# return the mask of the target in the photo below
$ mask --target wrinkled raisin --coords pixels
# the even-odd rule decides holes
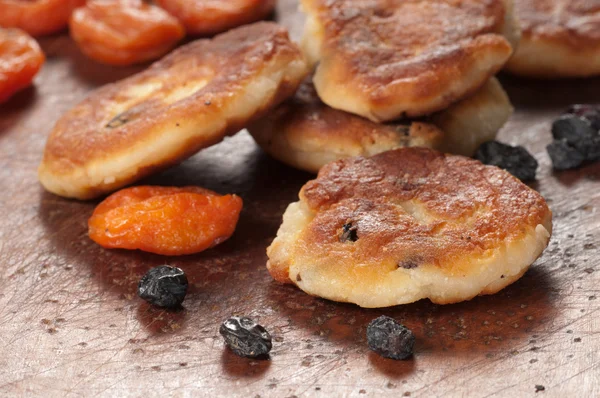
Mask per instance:
[[[412,355],[415,341],[415,336],[410,330],[392,318],[387,316],[381,316],[370,322],[367,328],[367,338],[369,348],[381,356],[397,360],[407,359]]]
[[[487,165],[493,165],[504,169],[516,177],[523,181],[530,181],[535,179],[538,163],[534,157],[522,146],[512,146],[495,141],[489,141],[482,144],[478,149],[475,155],[476,159]]]
[[[175,308],[180,306],[186,296],[188,285],[188,281],[186,275],[180,268],[163,265],[149,270],[141,279],[138,285],[138,296],[154,305],[169,308]]]
[[[357,226],[353,226],[353,224],[351,223],[345,223],[342,228],[342,232],[339,238],[339,241],[343,243],[348,241],[355,242],[358,240],[357,230]]]
[[[547,148],[548,153],[552,161],[554,169],[559,170],[564,170],[576,168],[588,162],[600,160],[600,108],[596,105],[590,105],[578,104],[570,107],[567,112],[554,121],[552,127],[552,133],[554,140]]]
[[[272,338],[265,328],[258,324],[248,317],[240,317],[234,316],[224,321],[220,327],[219,332],[224,338],[227,345],[235,354],[244,357],[256,357],[265,355],[269,353],[272,347]]]
[[[549,144],[546,148],[552,162],[554,170],[566,170],[579,167],[585,160],[584,156],[578,151],[567,143],[566,140],[556,140]]]
[[[596,105],[588,104],[574,104],[576,105],[571,105],[565,113],[575,115],[583,118],[587,120],[595,130],[600,130],[600,106]]]
[[[552,129],[552,134],[555,140],[560,140],[565,142],[581,154],[585,160],[590,161],[597,160],[600,156],[600,134],[598,134],[598,130],[593,127],[589,120],[575,115],[563,115],[553,122]]]

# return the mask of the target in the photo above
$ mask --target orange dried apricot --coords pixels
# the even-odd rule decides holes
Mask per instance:
[[[189,34],[200,35],[208,35],[223,32],[232,28],[260,20],[268,16],[274,9],[276,0],[155,0],[156,3],[181,21]]]
[[[177,19],[158,7],[144,3],[140,0],[92,0],[84,7],[77,9],[73,14],[70,21],[70,27],[71,35],[84,54],[93,59],[105,64],[122,66],[145,62],[159,58],[171,50],[185,35],[184,29]]]
[[[0,103],[5,101],[18,91],[29,86],[41,67],[45,61],[45,57],[37,42],[30,36],[26,33],[18,29],[4,29],[0,28]]]
[[[74,9],[85,4],[85,0],[0,0],[0,26],[7,27],[15,27],[23,30],[34,36],[40,36],[58,32],[66,28],[70,17]]]
[[[221,195],[199,187],[174,187],[140,186],[121,190],[111,195],[98,205],[88,223],[90,238],[105,248],[139,249],[145,251],[165,255],[182,255],[196,253],[214,246],[228,239],[234,232],[242,207],[242,199],[235,195]]]

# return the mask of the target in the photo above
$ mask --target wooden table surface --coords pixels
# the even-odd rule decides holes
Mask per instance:
[[[518,396],[587,397],[600,396],[600,213],[600,163],[573,171],[553,173],[544,147],[550,140],[549,123],[570,103],[600,103],[600,79],[540,83],[503,76],[502,80],[517,110],[499,136],[503,141],[526,146],[539,161],[538,181],[532,184],[548,201],[554,213],[554,233],[548,249],[521,280],[497,294],[454,305],[438,306],[426,301],[386,309],[370,310],[311,297],[295,288],[274,283],[265,267],[265,249],[273,239],[287,204],[296,199],[298,190],[311,176],[282,165],[264,154],[244,131],[143,183],[204,186],[223,193],[236,192],[246,201],[235,236],[221,246],[194,256],[164,257],[136,252],[103,249],[87,238],[87,221],[96,203],[67,200],[45,192],[37,182],[36,171],[48,132],[60,115],[85,97],[91,89],[132,74],[141,68],[109,68],[89,61],[80,54],[66,34],[40,41],[49,58],[34,86],[0,107],[0,207],[3,217],[0,232],[0,396],[74,397],[79,396],[237,396],[241,397],[342,396],[483,397]],[[150,307],[135,296],[137,282],[146,269],[166,263],[183,268],[188,273],[191,284],[184,311],[168,312]],[[225,349],[217,330],[221,321],[234,313],[254,317],[274,334],[274,346],[270,361],[240,359]],[[367,322],[384,313],[402,321],[417,334],[416,352],[412,360],[398,362],[380,358],[367,349],[365,333]],[[279,19],[291,28],[294,39],[301,33],[301,17],[295,14],[296,1],[279,1]],[[536,393],[535,385],[543,385],[546,390]]]

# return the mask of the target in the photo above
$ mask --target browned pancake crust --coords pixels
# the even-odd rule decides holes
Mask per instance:
[[[387,149],[399,147],[421,146],[439,148],[443,145],[444,133],[436,126],[427,122],[406,120],[388,124],[379,124],[355,115],[329,107],[320,100],[312,83],[312,77],[308,77],[300,86],[294,96],[285,101],[272,112],[248,127],[249,131],[260,145],[270,154],[279,160],[301,169],[316,173],[322,164],[311,167],[305,162],[294,160],[295,151],[300,149],[313,154],[323,149],[325,157],[328,152],[335,152],[335,146],[346,157],[382,152],[381,148]],[[281,143],[289,144],[282,148]]]
[[[249,132],[260,146],[273,157],[293,167],[315,173],[325,164],[342,158],[356,156],[370,156],[395,148],[419,146],[471,157],[481,143],[492,139],[511,114],[512,110],[508,97],[494,77],[472,96],[461,100],[441,112],[418,119],[403,119],[385,124],[377,123],[356,115],[329,107],[319,99],[310,75],[300,86],[295,94],[266,116],[247,126]]]
[[[600,44],[600,0],[515,0],[515,6],[522,31],[523,37],[541,37],[583,50],[587,48],[597,48]]]
[[[523,47],[519,49],[509,64],[507,69],[512,72],[528,76],[541,77],[582,77],[600,74],[600,5],[600,0],[515,0],[515,8],[522,31]]]
[[[220,116],[274,58],[284,64],[302,60],[301,52],[289,39],[285,29],[275,23],[263,22],[236,29],[210,40],[198,40],[178,49],[143,72],[118,82],[100,88],[66,114],[58,121],[47,142],[39,175],[65,179],[92,164],[111,160],[115,156],[124,155],[147,143],[156,141],[164,134],[177,134],[177,128],[193,128],[195,123],[214,123],[216,127],[208,134],[191,138],[182,143],[177,151],[160,160],[144,159],[136,173],[114,184],[108,183],[101,187],[88,186],[85,193],[66,195],[87,198],[112,190],[179,161],[239,130],[250,120],[258,117],[294,93],[299,81],[282,82],[269,103],[263,105],[258,112],[238,120],[228,121],[220,120]],[[127,104],[127,109],[115,111],[119,104]],[[149,90],[153,92],[145,93],[139,91]]]
[[[423,101],[431,101],[435,96],[449,95],[427,109],[420,108],[406,112],[406,116],[418,116],[440,110],[461,97],[473,92],[499,70],[511,54],[511,46],[501,34],[504,28],[506,11],[504,0],[345,0],[341,1],[321,0],[304,0],[303,5],[310,14],[316,14],[319,21],[325,28],[321,51],[322,57],[321,62],[329,65],[337,81],[343,82],[354,91],[368,97],[372,104],[385,106],[399,94],[417,104]],[[495,53],[504,61],[494,64],[486,73],[470,84],[471,88],[459,94],[452,92],[451,88],[456,82],[466,80],[482,55]],[[373,115],[374,120],[382,120],[381,116]]]
[[[437,127],[424,123],[407,121],[390,124],[377,124],[367,119],[332,108],[322,103],[310,78],[303,82],[294,96],[277,108],[277,113],[281,113],[286,115],[285,125],[293,126],[293,131],[300,135],[299,140],[304,139],[329,140],[337,141],[341,140],[359,143],[365,140],[372,142],[378,142],[401,141],[407,146],[416,141],[430,142],[434,144],[441,144],[443,134]],[[276,117],[276,115],[268,115],[267,117]],[[376,134],[371,133],[376,129]]]
[[[461,156],[447,155],[425,148],[403,148],[386,152],[370,158],[359,157],[340,160],[324,166],[316,179],[309,182],[301,189],[300,197],[315,215],[309,226],[301,233],[297,248],[310,251],[310,257],[336,268],[336,272],[344,273],[344,266],[351,268],[358,264],[367,264],[380,270],[371,269],[369,275],[384,275],[389,271],[400,267],[415,268],[422,264],[435,265],[451,275],[470,274],[471,270],[460,270],[461,261],[452,261],[461,258],[483,256],[486,251],[523,237],[529,231],[542,224],[551,231],[551,212],[540,195],[503,170]],[[355,226],[358,239],[350,245],[339,240],[345,224]],[[283,282],[289,282],[287,270],[272,269],[273,276]]]

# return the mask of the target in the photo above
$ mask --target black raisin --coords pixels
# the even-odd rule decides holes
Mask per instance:
[[[577,104],[570,106],[566,113],[567,114],[572,114],[583,118],[590,122],[591,126],[596,130],[600,130],[600,106],[596,105],[586,104]]]
[[[555,140],[562,140],[582,154],[585,160],[592,161],[600,159],[600,135],[598,132],[587,119],[570,114],[560,117],[552,123],[552,134]]]
[[[567,143],[566,140],[556,140],[549,144],[546,148],[552,162],[554,170],[563,170],[572,169],[580,166],[585,160],[584,156],[578,151]]]
[[[488,165],[493,165],[504,169],[516,177],[523,181],[527,181],[534,180],[538,164],[536,160],[526,149],[521,146],[512,146],[495,141],[489,141],[482,144],[478,149],[475,156],[481,162]]]
[[[554,138],[559,140],[564,139],[570,144],[572,145],[576,144],[584,137],[596,135],[596,131],[591,125],[589,121],[575,115],[569,114],[560,117],[553,122],[552,127],[552,134]]]
[[[247,317],[240,317],[234,316],[224,321],[220,326],[219,333],[223,336],[228,347],[236,354],[243,357],[256,357],[265,355],[269,353],[272,347],[272,338],[266,329]]]
[[[351,223],[347,223],[343,225],[342,229],[342,233],[339,238],[340,242],[344,243],[344,242],[348,241],[355,242],[358,240],[357,229],[358,228]]]
[[[412,355],[415,341],[415,336],[410,330],[390,317],[386,316],[381,316],[370,322],[367,328],[367,338],[369,348],[383,357],[399,360],[406,359]]]
[[[149,270],[142,278],[138,285],[138,295],[143,299],[154,305],[162,307],[171,308],[179,307],[185,298],[188,286],[188,281],[186,275],[180,268],[163,265]]]
[[[536,393],[540,391],[545,391],[545,387],[542,385],[535,385],[535,391]]]

